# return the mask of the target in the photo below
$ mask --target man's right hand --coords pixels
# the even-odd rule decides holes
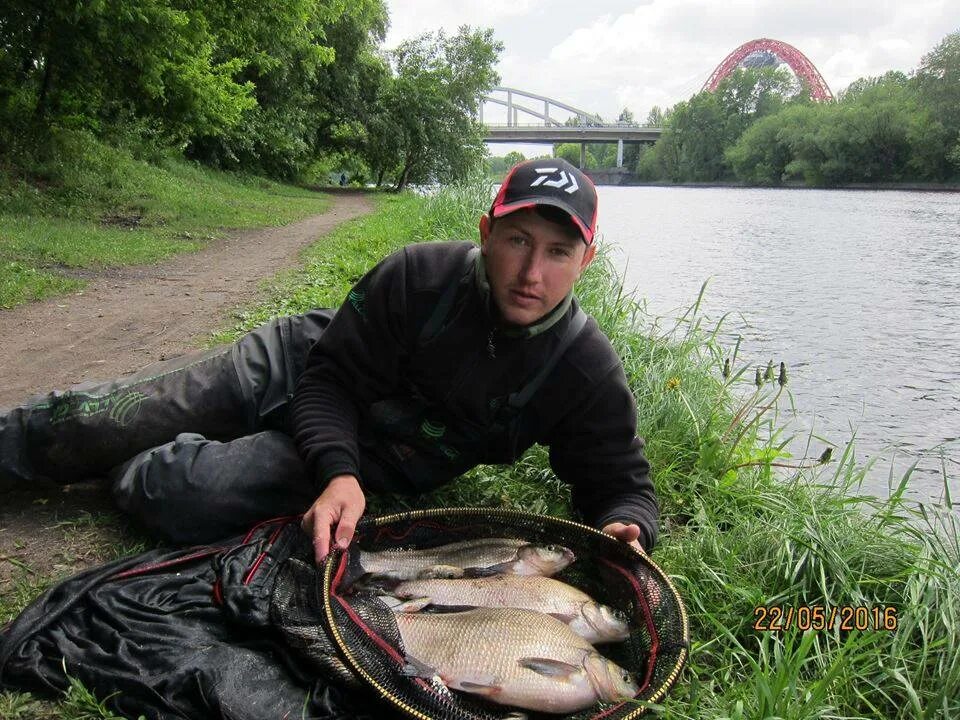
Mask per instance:
[[[346,549],[351,541],[357,524],[365,509],[365,497],[355,476],[351,475],[340,475],[331,479],[324,491],[305,514],[302,521],[302,529],[312,536],[316,563],[322,562],[328,554],[331,546],[331,529],[335,527],[332,537],[337,548]]]

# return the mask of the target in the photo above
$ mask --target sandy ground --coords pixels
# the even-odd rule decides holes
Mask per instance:
[[[257,299],[259,282],[296,265],[300,250],[341,223],[371,211],[374,203],[363,193],[335,192],[328,212],[287,226],[232,233],[199,252],[182,255],[157,265],[116,268],[95,274],[84,291],[0,312],[0,407],[15,406],[33,395],[91,380],[105,380],[137,370],[150,363],[197,349],[204,339],[227,323],[231,310]],[[141,538],[118,520],[106,489],[95,482],[61,487],[40,483],[0,494],[0,595],[6,599],[32,596],[50,575],[64,576],[116,555],[118,543],[135,550]]]

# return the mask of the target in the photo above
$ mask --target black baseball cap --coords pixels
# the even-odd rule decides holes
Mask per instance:
[[[594,184],[585,174],[565,160],[558,158],[543,158],[520,162],[512,168],[503,182],[489,212],[494,219],[522,209],[542,205],[550,205],[565,211],[580,231],[585,243],[592,244],[596,228],[597,212],[597,194]]]

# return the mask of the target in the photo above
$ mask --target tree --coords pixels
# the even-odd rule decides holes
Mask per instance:
[[[479,98],[500,80],[493,68],[503,45],[493,40],[492,30],[475,30],[463,25],[456,35],[448,37],[443,31],[425,34],[401,44],[391,55],[395,73],[385,84],[370,134],[372,142],[367,151],[368,162],[380,177],[389,172],[395,177],[395,189],[400,190],[410,182],[441,182],[464,178],[483,158],[483,128],[476,120]],[[382,132],[389,138],[376,137]]]
[[[213,136],[195,132],[188,148],[190,156],[224,167],[240,167],[278,177],[294,177],[318,152],[341,153],[362,128],[349,126],[361,119],[365,100],[374,95],[379,77],[385,73],[385,64],[375,53],[376,45],[384,36],[387,19],[383,0],[359,0],[349,3],[332,0],[212,0],[203,6],[210,26],[218,28],[218,52],[224,57],[239,58],[243,67],[237,78],[253,86],[256,105],[244,114],[242,122],[228,132]]]
[[[934,118],[942,124],[946,131],[945,156],[952,158],[960,154],[960,30],[946,36],[936,47],[923,57],[914,77],[919,93],[924,105],[929,108]],[[956,172],[960,172],[960,163],[954,161],[953,166]]]
[[[648,127],[663,127],[666,117],[665,113],[661,109],[660,107],[655,105],[651,109],[648,114],[645,124]]]
[[[49,0],[40,3],[15,0],[0,7],[0,122],[32,123],[37,128],[56,126],[79,127],[97,131],[118,118],[152,118],[161,122],[167,135],[181,141],[196,131],[216,135],[238,124],[245,112],[255,105],[251,85],[234,77],[243,67],[242,60],[217,55],[218,40],[199,5],[177,4],[163,0],[116,0],[78,3],[66,0]]]

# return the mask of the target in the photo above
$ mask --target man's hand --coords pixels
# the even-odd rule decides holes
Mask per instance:
[[[646,556],[646,553],[640,544],[638,540],[641,534],[641,530],[637,524],[625,524],[621,522],[615,522],[607,525],[602,528],[602,532],[612,536],[619,540],[628,544]]]
[[[331,479],[326,488],[303,517],[302,528],[312,536],[315,553],[315,559],[318,564],[324,560],[329,552],[331,544],[331,528],[336,527],[332,537],[337,548],[346,549],[352,539],[357,524],[365,509],[365,498],[357,480],[353,475],[340,475]]]

